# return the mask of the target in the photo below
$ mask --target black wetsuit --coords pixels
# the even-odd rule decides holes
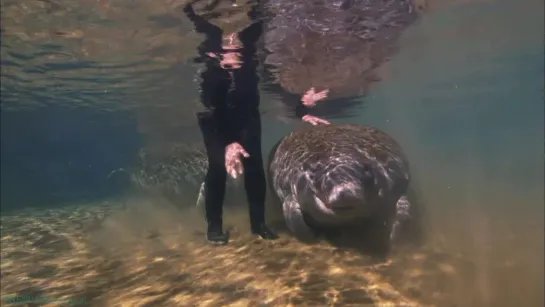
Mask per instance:
[[[237,35],[244,48],[236,51],[241,54],[242,67],[228,71],[220,66],[220,56],[214,57],[208,53],[219,55],[226,52],[222,49],[222,30],[196,14],[189,5],[183,10],[194,24],[197,32],[205,34],[205,40],[199,47],[199,56],[195,62],[204,62],[206,66],[201,75],[200,95],[205,111],[197,114],[199,125],[204,139],[209,165],[205,180],[205,197],[206,217],[208,224],[208,239],[216,243],[227,243],[227,236],[222,233],[222,215],[227,176],[225,165],[225,150],[227,145],[237,141],[247,151],[250,157],[242,159],[244,170],[244,183],[248,201],[252,231],[265,239],[273,239],[277,236],[265,226],[265,208],[266,182],[261,149],[261,122],[259,110],[260,97],[258,88],[259,78],[257,74],[256,43],[262,33],[262,21],[257,20],[257,7],[253,8],[249,15],[255,22]]]

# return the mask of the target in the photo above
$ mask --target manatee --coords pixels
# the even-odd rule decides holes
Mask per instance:
[[[373,127],[354,125],[337,125],[333,124],[300,128],[281,139],[273,148],[269,157],[268,166],[269,185],[282,204],[282,211],[287,227],[298,238],[305,241],[316,238],[321,229],[332,229],[350,226],[355,226],[372,221],[377,225],[380,238],[376,238],[377,249],[382,252],[389,251],[391,242],[399,235],[399,230],[403,222],[411,219],[411,203],[407,195],[410,178],[408,161],[399,145],[387,134]]]

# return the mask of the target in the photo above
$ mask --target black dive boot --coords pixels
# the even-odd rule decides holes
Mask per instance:
[[[207,240],[211,243],[217,245],[224,245],[228,243],[229,238],[228,234],[224,233],[221,225],[211,224],[208,226],[207,235]]]
[[[252,227],[252,233],[259,236],[263,239],[268,240],[273,240],[278,239],[278,235],[273,232],[273,231],[269,229],[265,223],[261,223]]]

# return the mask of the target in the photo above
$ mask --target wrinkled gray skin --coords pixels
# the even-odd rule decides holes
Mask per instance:
[[[391,242],[395,238],[402,221],[410,218],[410,203],[406,195],[409,183],[409,168],[408,163],[399,145],[388,135],[372,127],[352,125],[321,125],[299,129],[283,138],[273,149],[269,158],[269,182],[274,194],[280,199],[286,224],[295,236],[303,240],[313,239],[318,229],[352,226],[360,224],[367,220],[373,220],[384,226],[383,249],[388,250]]]
[[[264,33],[264,46],[267,53],[265,60],[268,70],[277,83],[286,91],[295,94],[302,94],[312,87],[319,89],[330,89],[330,97],[354,96],[364,92],[368,83],[375,80],[375,69],[395,52],[395,44],[401,33],[417,20],[418,14],[413,0],[328,0],[318,1],[296,0],[267,0],[263,2],[266,15]]]

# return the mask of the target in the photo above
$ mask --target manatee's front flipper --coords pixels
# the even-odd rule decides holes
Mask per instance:
[[[411,204],[407,196],[403,195],[398,200],[396,206],[396,211],[390,235],[390,241],[397,241],[401,234],[401,230],[404,223],[412,218],[410,212],[411,208]]]
[[[304,219],[304,216],[299,203],[292,199],[288,197],[283,203],[283,213],[287,227],[297,238],[303,241],[309,241],[315,239],[316,235],[312,228],[308,226]]]

